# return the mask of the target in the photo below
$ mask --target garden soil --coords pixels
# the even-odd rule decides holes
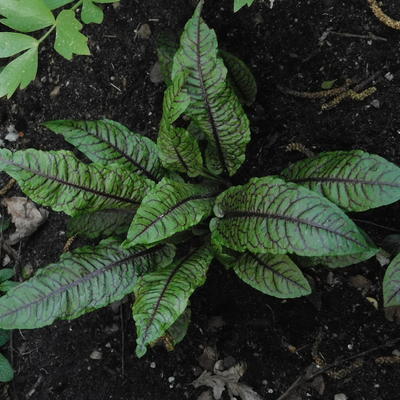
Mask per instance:
[[[218,263],[212,264],[207,283],[192,296],[192,322],[187,337],[170,354],[161,347],[152,348],[141,360],[135,357],[135,331],[130,312],[130,298],[119,307],[106,308],[70,322],[65,321],[34,331],[14,331],[9,354],[17,375],[8,388],[9,398],[37,400],[196,400],[207,388],[195,388],[190,384],[203,371],[198,359],[206,346],[212,346],[226,363],[245,362],[248,368],[242,379],[266,400],[277,400],[317,357],[326,365],[374,348],[400,336],[399,326],[386,320],[382,308],[382,280],[385,268],[374,259],[353,267],[337,270],[311,269],[307,272],[314,285],[314,294],[305,298],[284,301],[266,296],[245,285],[230,271],[225,271]],[[253,142],[248,146],[247,160],[234,180],[239,184],[254,176],[277,174],[289,163],[306,157],[298,151],[285,151],[289,143],[299,143],[314,152],[359,149],[378,154],[400,165],[400,32],[382,25],[371,12],[366,0],[257,0],[254,6],[232,14],[232,0],[209,1],[205,5],[204,19],[217,30],[220,46],[245,60],[253,71],[258,83],[257,101],[246,109],[251,121]],[[41,52],[38,77],[28,89],[16,93],[11,100],[0,100],[0,137],[10,149],[36,148],[45,150],[72,149],[63,139],[40,126],[45,121],[59,119],[114,119],[147,136],[155,139],[160,118],[164,84],[151,82],[150,73],[156,61],[155,36],[166,30],[179,33],[193,11],[193,1],[122,0],[119,7],[107,6],[104,24],[86,26],[83,31],[90,37],[91,57],[76,57],[70,62],[57,55],[48,41]],[[287,399],[400,400],[400,365],[392,355],[400,353],[399,343],[369,353],[355,362],[343,363],[310,386],[301,385]],[[57,260],[66,241],[66,216],[51,212],[48,221],[33,235],[17,246],[21,266],[31,265],[35,269]],[[321,111],[321,100],[296,97],[288,94],[288,89],[309,92],[319,91],[324,82],[335,80],[334,85],[341,86],[347,78],[362,83],[364,89],[375,84],[377,91],[362,101],[345,100],[330,110]],[[379,246],[390,231],[386,228],[400,229],[400,204],[354,216]],[[383,0],[383,9],[391,16],[400,20],[398,0]],[[14,143],[3,140],[11,124],[21,135]],[[147,39],[140,35],[142,24],[149,24],[151,34]],[[0,182],[3,186],[9,179],[2,173]],[[378,363],[384,355],[392,364]],[[17,187],[6,195],[20,194]]]

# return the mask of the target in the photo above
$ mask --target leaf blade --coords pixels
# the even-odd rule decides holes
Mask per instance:
[[[0,58],[5,58],[10,57],[20,52],[31,48],[38,45],[38,41],[31,36],[19,33],[9,32],[0,32]]]
[[[139,358],[145,354],[147,345],[152,343],[164,335],[164,334],[186,309],[189,298],[196,288],[200,286],[205,282],[207,270],[212,258],[212,254],[209,247],[205,246],[194,251],[182,260],[175,264],[159,269],[152,273],[143,276],[135,287],[134,291],[136,299],[132,309],[137,329],[137,344],[136,353]]]
[[[160,245],[149,249],[141,246],[131,250],[122,250],[119,241],[114,239],[103,240],[97,247],[86,246],[62,255],[59,262],[41,269],[30,279],[12,289],[4,296],[0,298],[0,327],[7,329],[31,329],[46,326],[58,319],[73,319],[93,310],[103,307],[115,301],[119,300],[132,291],[138,277],[144,273],[152,270],[157,265],[168,265],[174,257],[174,248],[170,245]]]
[[[23,192],[27,194],[32,200],[42,205],[49,206],[56,211],[62,211],[69,215],[78,215],[83,212],[96,211],[109,208],[130,208],[138,206],[145,194],[154,184],[150,181],[138,175],[133,174],[123,169],[109,168],[92,164],[85,164],[81,162],[69,151],[52,151],[46,152],[30,149],[13,153],[6,149],[0,149],[0,170],[6,172],[18,182]]]
[[[317,194],[302,187],[291,183],[287,183],[277,177],[266,177],[262,178],[254,178],[246,185],[231,188],[224,192],[217,198],[214,210],[216,217],[211,222],[212,240],[238,251],[248,250],[257,253],[266,253],[279,254],[292,253],[308,256],[344,255],[368,250],[370,246],[353,222],[336,206]]]
[[[83,153],[92,161],[98,164],[105,165],[112,163],[117,163],[129,170],[144,176],[154,181],[158,181],[163,177],[164,173],[161,163],[158,157],[158,152],[156,144],[150,139],[131,131],[123,125],[114,121],[105,119],[96,121],[84,121],[64,120],[50,121],[42,124],[52,131],[63,136],[65,140],[71,144]]]
[[[322,153],[315,157],[298,162],[283,171],[282,175],[287,179],[319,193],[347,211],[363,211],[392,203],[400,199],[400,168],[379,156],[366,153],[360,150],[342,151]]]
[[[383,283],[384,308],[395,307],[400,307],[400,253],[391,261],[385,273]]]
[[[12,367],[8,360],[0,353],[0,382],[8,382],[12,380],[14,376],[14,372]]]

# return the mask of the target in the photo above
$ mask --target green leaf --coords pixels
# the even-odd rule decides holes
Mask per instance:
[[[4,346],[9,340],[10,338],[10,331],[6,330],[0,329],[0,347]]]
[[[322,89],[327,90],[331,89],[336,81],[338,80],[336,79],[332,80],[322,82],[321,87]]]
[[[383,290],[384,306],[385,308],[392,307],[400,307],[400,253],[391,261],[385,273],[383,283]]]
[[[107,209],[91,213],[87,213],[71,218],[68,222],[68,236],[72,236],[77,235],[91,239],[116,235],[121,235],[127,233],[132,219],[134,215],[134,210],[114,209]]]
[[[174,56],[179,47],[177,39],[175,35],[171,33],[163,33],[158,36],[156,41],[158,61],[159,61],[161,73],[162,73],[163,79],[166,85],[168,86],[172,83],[171,77],[173,61]]]
[[[7,292],[13,288],[19,285],[19,282],[12,281],[8,280],[4,281],[5,282],[0,283],[0,292]]]
[[[163,111],[163,116],[160,124],[160,128],[157,142],[160,158],[164,166],[170,170],[184,172],[191,176],[197,176],[202,169],[203,163],[202,156],[196,139],[186,130],[182,128],[177,128],[172,125],[181,115],[187,108],[190,102],[190,98],[184,88],[187,76],[186,71],[176,75],[173,81],[164,94]]]
[[[215,189],[211,187],[176,182],[165,177],[157,186],[146,195],[141,204],[132,222],[124,246],[130,247],[139,244],[149,244],[154,243],[169,237],[178,232],[183,231],[197,224],[212,213],[212,207],[216,194]]]
[[[81,13],[81,17],[82,21],[86,24],[95,23],[99,24],[103,22],[104,16],[103,10],[99,7],[95,5],[93,0],[83,0],[82,10]]]
[[[14,270],[10,268],[4,268],[0,269],[0,283],[7,280],[11,279],[15,274]]]
[[[38,64],[38,49],[36,46],[28,50],[16,58],[4,67],[4,68],[0,73],[0,98],[6,95],[9,99],[17,88],[23,89],[27,87],[31,81],[35,80]]]
[[[208,267],[212,260],[212,254],[209,247],[205,246],[188,254],[185,258],[174,264],[164,267],[158,269],[154,272],[143,276],[138,282],[134,289],[135,296],[136,300],[133,306],[133,316],[136,322],[137,336],[137,344],[136,353],[138,357],[142,357],[146,351],[146,346],[154,342],[165,334],[165,333],[186,309],[189,298],[196,288],[204,284]]]
[[[0,382],[8,382],[12,380],[14,376],[14,372],[8,360],[0,353]]]
[[[44,0],[45,3],[47,7],[51,10],[59,8],[67,4],[71,3],[76,0]]]
[[[155,181],[159,181],[163,175],[163,169],[160,161],[158,157],[158,152],[156,144],[150,139],[138,134],[132,132],[125,126],[117,122],[109,120],[89,121],[57,120],[44,123],[44,126],[56,133],[63,135],[64,139],[83,153],[92,161],[100,165],[109,165],[113,163],[117,163],[121,166]]]
[[[362,211],[396,202],[400,199],[400,168],[379,156],[366,153],[360,150],[342,151],[322,153],[315,157],[298,162],[283,171],[282,174],[286,179],[302,185],[321,194],[331,201],[347,211]]]
[[[182,71],[189,70],[186,87],[191,98],[191,104],[187,111],[188,115],[195,121],[197,125],[206,135],[208,142],[206,153],[206,164],[209,170],[215,174],[223,173],[227,175],[234,175],[245,159],[245,150],[250,138],[249,122],[237,97],[226,80],[227,70],[218,54],[218,45],[215,32],[206,25],[200,17],[203,1],[200,1],[193,16],[188,22],[181,37],[180,47],[174,58],[172,73],[172,79]]]
[[[41,269],[30,279],[19,285],[0,298],[0,327],[7,329],[31,329],[46,326],[58,319],[72,319],[121,299],[132,291],[137,281],[138,277],[159,267],[164,267],[172,262],[174,255],[174,247],[170,245],[160,245],[149,249],[142,246],[129,250],[123,250],[120,246],[120,242],[115,239],[105,239],[97,247],[86,246],[62,255],[59,262]]]
[[[1,0],[0,5],[0,14],[6,18],[0,20],[1,23],[15,30],[22,32],[30,32],[42,29],[54,24],[55,21],[53,15],[42,0]]]
[[[165,336],[163,337],[163,341],[168,351],[173,351],[176,345],[182,341],[186,335],[191,321],[191,311],[189,305],[185,310],[167,331]]]
[[[228,78],[231,85],[234,91],[242,103],[247,105],[251,105],[255,101],[257,93],[257,86],[256,81],[252,73],[246,64],[240,59],[232,54],[225,51],[220,51],[219,53],[223,60],[228,70]]]
[[[295,263],[286,255],[257,254],[246,252],[233,264],[233,269],[238,276],[245,282],[254,288],[268,295],[280,298],[293,298],[307,295],[311,293],[311,289],[309,283]]]
[[[236,12],[240,10],[243,6],[248,5],[246,6],[251,6],[253,4],[254,0],[234,0],[234,12]]]
[[[55,50],[66,59],[71,60],[74,54],[83,55],[90,55],[90,51],[87,44],[88,40],[87,37],[80,33],[82,25],[75,17],[74,11],[70,10],[63,10],[58,15],[56,21],[56,38],[54,46]]]
[[[277,177],[254,178],[246,185],[229,188],[218,197],[214,209],[215,217],[211,222],[213,240],[221,244],[238,251],[248,250],[257,253],[268,253],[277,254],[294,253],[307,256],[345,255],[369,250],[370,246],[355,224],[336,206],[316,193],[297,185],[285,182]]]
[[[77,159],[71,151],[51,151],[47,152],[31,149],[13,153],[6,149],[0,149],[0,169],[8,174],[18,181],[22,191],[34,201],[42,205],[48,206],[57,211],[62,211],[69,215],[77,215],[87,212],[113,208],[131,208],[138,206],[149,189],[153,187],[154,183],[138,175],[133,174],[122,168],[105,167],[94,164],[84,164]]]
[[[18,33],[10,32],[0,32],[0,58],[5,58],[10,57],[21,52],[21,51],[29,49],[38,46],[38,41],[34,38],[28,35]]]

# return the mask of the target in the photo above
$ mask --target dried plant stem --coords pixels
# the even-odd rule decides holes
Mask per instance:
[[[7,183],[3,188],[1,188],[0,192],[0,196],[4,196],[13,186],[16,182],[15,179],[10,179]]]
[[[378,4],[377,0],[368,0],[369,5],[372,11],[379,21],[393,29],[400,30],[400,21],[394,19],[385,14]]]

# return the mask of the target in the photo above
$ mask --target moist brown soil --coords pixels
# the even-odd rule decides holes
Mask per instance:
[[[312,361],[311,350],[318,334],[322,334],[319,352],[327,363],[367,350],[400,336],[398,326],[385,320],[382,309],[381,283],[385,269],[374,260],[356,266],[331,272],[321,269],[309,270],[315,283],[314,294],[306,298],[284,301],[265,296],[247,286],[216,263],[212,266],[207,283],[192,297],[192,323],[186,338],[171,354],[159,347],[150,350],[141,360],[134,356],[135,332],[128,301],[116,313],[109,307],[70,322],[61,322],[37,331],[14,331],[11,352],[16,377],[8,390],[14,399],[51,400],[89,400],[93,399],[142,400],[196,399],[205,388],[194,389],[190,384],[201,371],[197,360],[206,345],[216,345],[221,358],[232,356],[249,364],[243,379],[265,399],[277,399]],[[278,173],[287,164],[305,156],[296,152],[284,152],[290,142],[299,142],[314,151],[361,149],[381,155],[400,164],[400,87],[400,32],[384,26],[372,14],[365,0],[276,0],[271,10],[269,0],[261,0],[235,15],[232,11],[232,0],[206,3],[204,16],[209,25],[216,29],[221,47],[239,56],[249,64],[257,79],[259,90],[256,103],[247,109],[252,125],[252,142],[248,149],[247,161],[235,179],[236,183],[245,182],[251,177]],[[40,126],[43,121],[58,119],[91,119],[112,118],[153,139],[156,135],[164,86],[150,82],[149,73],[156,60],[154,36],[166,29],[179,32],[193,11],[193,2],[181,0],[165,2],[159,0],[133,1],[122,0],[119,8],[106,7],[106,19],[102,25],[85,27],[85,33],[90,37],[91,57],[76,57],[71,63],[58,56],[48,43],[41,53],[38,78],[27,90],[18,92],[12,99],[0,101],[0,134],[4,138],[7,127],[12,124],[25,135],[13,143],[5,142],[10,149],[36,148],[51,150],[71,147],[60,138]],[[400,364],[380,365],[374,361],[379,356],[390,355],[395,347],[388,347],[369,354],[360,367],[337,379],[324,375],[325,389],[322,395],[312,388],[300,389],[297,399],[333,399],[335,394],[344,393],[352,400],[398,400],[400,396]],[[304,91],[320,90],[322,82],[335,79],[340,83],[349,77],[361,82],[378,71],[377,93],[361,102],[347,100],[331,110],[322,112],[320,102],[288,96],[277,89],[277,85]],[[20,246],[21,264],[30,263],[36,268],[57,260],[65,243],[66,216],[51,212],[48,222]],[[372,212],[358,214],[356,218],[400,229],[400,205],[392,205]],[[363,292],[349,284],[349,277],[360,274],[372,281],[370,288]],[[379,246],[389,231],[359,222]],[[370,32],[386,40],[379,40],[332,34],[321,40],[328,28],[334,32],[366,35]],[[145,22],[151,26],[152,36],[146,40],[135,37],[135,29]],[[384,10],[395,18],[400,18],[397,0],[384,0]],[[377,299],[380,306],[378,311],[367,301],[366,296]],[[102,360],[94,360],[89,357],[94,350],[102,351]],[[56,86],[61,88],[58,96],[49,96]],[[388,71],[395,77],[392,81],[382,78]],[[2,174],[2,185],[9,178]]]

